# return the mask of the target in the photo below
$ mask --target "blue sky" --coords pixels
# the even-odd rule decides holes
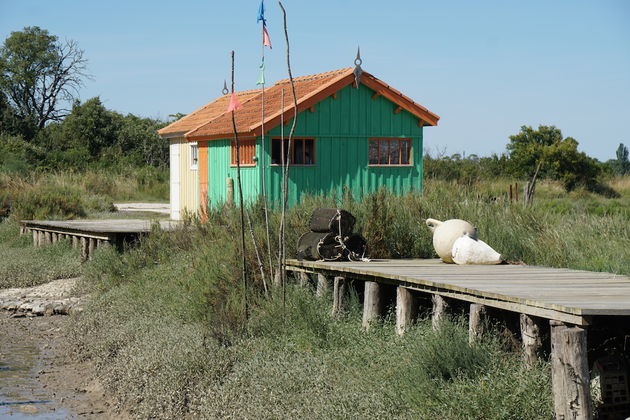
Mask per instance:
[[[504,152],[509,135],[517,133],[521,125],[554,125],[580,142],[580,149],[601,160],[612,159],[619,143],[630,144],[630,2],[622,0],[490,1],[395,1],[385,2],[345,0],[284,1],[287,12],[294,75],[305,75],[351,66],[360,43],[364,68],[442,117],[438,127],[425,128],[425,147],[435,153],[460,153],[485,155]],[[121,112],[165,119],[176,112],[188,113],[219,95],[224,79],[229,77],[229,52],[236,50],[236,90],[254,89],[260,58],[260,26],[255,23],[259,0],[205,1],[52,1],[0,0],[0,38],[26,26],[40,26],[61,37],[76,40],[89,58],[89,69],[94,78],[81,91],[81,100],[99,95],[107,107]],[[266,53],[267,81],[286,78],[285,49],[280,10],[276,2],[266,0],[268,26],[274,48]]]

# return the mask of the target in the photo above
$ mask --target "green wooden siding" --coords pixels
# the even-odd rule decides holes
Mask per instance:
[[[234,199],[238,202],[237,171],[236,167],[230,167],[231,158],[230,143],[230,139],[222,139],[208,141],[208,200],[210,205],[213,206],[224,203],[227,197],[226,178],[231,177],[234,181]],[[249,202],[257,199],[259,192],[260,175],[258,166],[254,167],[241,167],[241,178],[242,182],[244,199]],[[259,152],[259,145],[257,145],[257,155]]]
[[[294,204],[304,194],[318,195],[335,193],[340,198],[345,188],[349,189],[355,198],[359,198],[368,193],[375,191],[382,186],[398,194],[422,190],[422,128],[418,126],[418,119],[404,110],[395,115],[394,109],[398,106],[380,96],[372,100],[373,91],[362,84],[358,90],[350,86],[339,91],[335,100],[331,96],[315,105],[315,112],[305,111],[298,115],[295,133],[295,137],[315,137],[316,164],[312,166],[294,166],[290,168],[289,190],[290,204]],[[402,167],[368,167],[368,139],[374,137],[397,137],[412,138],[412,166]],[[281,168],[273,165],[267,175],[268,194],[271,201],[279,202],[281,198]],[[267,134],[266,151],[270,150],[271,145],[270,138],[281,136],[281,127],[276,127]],[[283,129],[286,137],[291,127],[291,123]],[[265,163],[269,166],[269,155]]]
[[[290,206],[299,201],[304,194],[316,195],[331,194],[341,197],[345,188],[349,189],[357,199],[384,186],[397,194],[422,190],[422,128],[418,126],[418,118],[403,110],[396,115],[393,110],[398,106],[380,96],[372,100],[373,90],[361,85],[359,89],[349,86],[339,91],[336,99],[329,97],[315,105],[315,112],[306,111],[299,113],[294,138],[307,137],[315,139],[316,164],[312,166],[294,166],[290,167],[289,188]],[[236,180],[236,169],[229,167],[230,157],[229,140],[214,140],[208,142],[209,201],[212,205],[226,201],[225,180],[228,175]],[[412,138],[412,165],[401,167],[368,167],[368,138]],[[271,138],[281,137],[281,127],[277,126],[266,135],[266,155],[261,157],[261,138],[257,142],[257,155],[264,160],[267,168],[266,180],[269,199],[276,206],[281,200],[281,166],[270,166]],[[254,200],[261,192],[262,173],[259,165],[255,168],[243,168],[243,189],[247,200]],[[288,136],[291,123],[284,127],[284,136]]]

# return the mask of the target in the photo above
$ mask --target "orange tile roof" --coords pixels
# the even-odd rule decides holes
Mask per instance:
[[[233,133],[231,114],[226,112],[229,95],[221,97],[186,117],[162,129],[159,133],[164,136],[163,131],[181,133],[184,127],[191,127],[184,135],[189,140],[207,140],[232,137]],[[323,73],[294,78],[299,113],[354,82],[354,76],[352,67]],[[293,98],[289,79],[283,79],[264,91],[265,114],[264,127],[268,130],[280,124],[281,118],[287,120],[293,117]],[[362,72],[361,83],[419,118],[419,125],[437,125],[439,117],[367,72]],[[243,106],[235,112],[236,125],[240,136],[258,136],[262,133],[261,114],[262,92],[258,90],[238,93]],[[180,126],[174,127],[178,123],[189,117],[198,124],[188,124],[184,121]],[[282,93],[284,89],[284,107],[282,107]],[[243,93],[249,94],[243,97]]]
[[[189,114],[163,128],[158,130],[158,134],[164,137],[177,137],[182,136],[189,131],[198,127],[219,116],[226,111],[229,99],[229,95],[225,95],[218,98]],[[259,94],[261,89],[246,91],[236,92],[241,102]]]

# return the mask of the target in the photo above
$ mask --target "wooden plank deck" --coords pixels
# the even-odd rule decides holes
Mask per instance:
[[[155,221],[139,219],[106,219],[92,220],[87,219],[83,220],[50,221],[44,220],[21,220],[21,234],[33,234],[33,246],[42,246],[62,240],[70,240],[73,246],[81,249],[81,257],[83,261],[91,258],[94,250],[100,247],[115,246],[122,250],[125,243],[134,242],[139,236],[148,234],[156,223],[163,230],[171,230],[179,226],[181,222],[171,221]]]
[[[50,231],[57,231],[64,233],[72,232],[89,234],[91,233],[96,235],[101,234],[105,235],[113,233],[145,233],[150,232],[153,224],[158,223],[163,230],[169,230],[178,226],[179,222],[171,221],[164,221],[154,222],[150,220],[136,219],[102,219],[96,220],[87,219],[83,220],[48,221],[44,220],[24,220],[20,223],[26,228],[47,230]]]
[[[608,273],[519,265],[495,265],[491,266],[446,264],[437,259],[424,260],[419,259],[375,260],[369,262],[333,262],[288,260],[288,270],[314,272],[391,284],[430,293],[549,319],[573,323],[579,325],[588,325],[590,317],[603,315],[630,316],[630,277]]]

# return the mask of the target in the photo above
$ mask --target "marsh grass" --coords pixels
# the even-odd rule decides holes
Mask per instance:
[[[82,273],[78,251],[73,249],[69,243],[63,241],[46,247],[36,248],[32,246],[32,237],[28,235],[19,236],[19,225],[13,220],[0,221],[0,288],[28,287],[48,282],[56,279],[76,277]]]
[[[205,225],[193,219],[171,234],[157,230],[141,241],[140,246],[120,254],[112,250],[97,252],[93,260],[84,265],[83,288],[93,294],[92,302],[76,317],[70,334],[79,357],[94,360],[108,392],[137,418],[288,418],[515,419],[551,419],[549,367],[545,361],[528,371],[500,339],[487,338],[469,347],[466,328],[459,319],[449,320],[439,332],[433,332],[429,321],[421,319],[404,337],[395,337],[391,314],[367,332],[361,329],[360,299],[355,295],[346,314],[339,319],[330,317],[330,298],[316,299],[310,290],[291,285],[284,293],[264,293],[249,237],[247,263],[251,279],[246,292],[240,279],[237,208],[213,208]],[[621,211],[593,212],[580,202],[595,198],[585,193],[562,194],[552,185],[541,185],[539,198],[532,207],[486,199],[506,189],[500,182],[471,188],[438,181],[427,183],[424,195],[411,194],[399,197],[381,191],[360,201],[346,194],[341,200],[310,196],[287,213],[289,255],[293,255],[298,237],[307,230],[310,213],[317,207],[341,206],[354,213],[358,222],[356,227],[368,240],[373,258],[434,258],[430,234],[423,221],[427,218],[466,218],[478,227],[480,237],[502,253],[506,259],[534,264],[630,274],[629,248],[630,228],[626,215]],[[30,239],[17,237],[17,225],[0,224],[0,247],[25,249]],[[258,246],[266,253],[262,205],[257,203],[247,209],[253,218]],[[272,231],[277,231],[279,214],[271,213]],[[568,199],[568,204],[556,208],[549,202]],[[278,239],[272,234],[274,254]],[[74,251],[60,247],[62,255]],[[45,249],[33,249],[39,255]]]
[[[11,215],[16,219],[68,219],[81,218],[114,210],[112,203],[116,201],[168,201],[168,175],[166,171],[148,167],[126,173],[107,171],[36,173],[21,175],[13,173],[0,173],[0,218]]]

